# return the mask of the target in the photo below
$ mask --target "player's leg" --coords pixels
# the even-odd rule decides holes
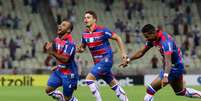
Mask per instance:
[[[155,93],[163,87],[164,87],[168,84],[162,85],[161,81],[162,77],[160,74],[159,76],[154,79],[151,84],[150,86],[148,83],[147,87],[146,94],[144,98],[144,101],[153,101],[153,97]]]
[[[95,82],[98,77],[98,74],[99,70],[97,68],[99,64],[97,64],[92,68],[91,73],[89,73],[86,77],[86,83],[90,89],[92,93],[96,98],[96,101],[102,101],[102,100],[97,84]]]
[[[184,88],[183,80],[183,76],[181,75],[178,79],[171,81],[170,84],[174,91],[176,95],[180,96],[184,96],[192,98],[201,98],[201,92],[193,89],[191,88]]]
[[[73,93],[77,88],[77,80],[74,76],[73,78],[70,76],[63,75],[62,77],[61,75],[63,88],[63,92],[65,100],[66,101],[78,101],[76,97],[72,95],[74,94]]]
[[[113,91],[114,90],[116,94],[116,95],[120,100],[121,101],[129,101],[125,91],[124,90],[118,83],[116,79],[114,77],[110,76],[106,76],[106,78],[104,80],[109,84]]]
[[[58,100],[59,101],[64,101],[64,98],[63,93],[56,89],[60,86],[61,86],[61,81],[57,74],[55,73],[57,72],[53,72],[50,76],[48,80],[48,84],[46,85],[48,85],[45,90],[48,95],[53,97],[53,98]]]

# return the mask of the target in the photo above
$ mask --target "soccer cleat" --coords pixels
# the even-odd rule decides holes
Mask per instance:
[[[201,98],[201,92],[193,89],[191,88],[186,88],[186,94],[184,94],[188,97],[195,98]]]

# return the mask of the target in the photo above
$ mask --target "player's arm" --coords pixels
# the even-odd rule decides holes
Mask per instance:
[[[115,34],[113,34],[111,38],[109,38],[115,40],[117,44],[120,49],[121,54],[122,58],[127,58],[127,55],[125,49],[126,49],[124,44],[123,43],[123,42],[119,35]]]
[[[139,50],[136,52],[132,54],[130,54],[132,55],[125,60],[127,61],[125,61],[118,66],[122,67],[126,67],[132,60],[135,60],[142,57],[151,47],[145,46],[143,47]]]
[[[49,42],[47,43],[45,48],[46,48],[48,54],[55,57],[56,59],[62,62],[68,62],[68,61],[70,57],[71,56],[63,55],[59,54],[53,50],[53,46],[52,42]]]
[[[83,37],[81,39],[81,45],[80,45],[76,48],[76,52],[79,53],[81,53],[85,51],[86,47],[86,43]]]
[[[69,61],[70,56],[61,55],[57,53],[54,51],[50,52],[49,54],[53,56],[58,60],[62,62],[66,62],[65,63]]]
[[[164,54],[165,60],[165,68],[164,73],[167,74],[169,73],[172,65],[171,57],[172,59],[171,54],[172,53],[169,54]]]
[[[139,50],[136,52],[132,54],[131,53],[130,60],[130,61],[138,59],[142,57],[150,48],[150,47],[145,46],[143,47]]]
[[[47,66],[51,66],[50,62],[52,58],[52,56],[50,55],[48,55],[45,60],[45,65]]]

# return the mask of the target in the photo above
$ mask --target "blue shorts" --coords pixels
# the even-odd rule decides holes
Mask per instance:
[[[48,81],[47,85],[54,88],[58,88],[59,86],[63,86],[63,92],[64,96],[72,96],[73,92],[77,87],[77,83],[78,79],[76,78],[74,74],[68,75],[66,75],[62,73],[58,70],[54,70],[56,71],[53,71],[48,80]]]
[[[184,68],[183,64],[179,64],[176,66],[171,68],[168,78],[169,81],[174,81],[180,79],[180,78],[183,74],[184,72]],[[159,75],[160,77],[161,80],[163,78],[164,70],[161,70]]]
[[[104,59],[101,61],[95,64],[92,68],[91,72],[96,78],[97,79],[102,79],[107,83],[109,84],[114,78],[113,74],[112,74],[111,70],[113,63],[112,59],[104,58],[106,59]]]

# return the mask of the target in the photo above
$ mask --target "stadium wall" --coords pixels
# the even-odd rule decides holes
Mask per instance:
[[[21,87],[30,86],[38,86],[45,87],[48,79],[49,75],[0,75],[0,87],[9,86],[23,86]],[[151,82],[157,75],[147,75],[143,76],[116,76],[117,80],[118,80],[120,85],[123,86],[127,86],[142,85],[146,85],[146,84]],[[184,75],[184,83],[188,86],[200,86],[201,84],[201,75]],[[80,86],[86,86],[85,81],[85,80],[84,76],[81,76],[79,81],[78,84]],[[98,80],[97,83],[100,86],[106,86],[107,84],[102,80]]]

